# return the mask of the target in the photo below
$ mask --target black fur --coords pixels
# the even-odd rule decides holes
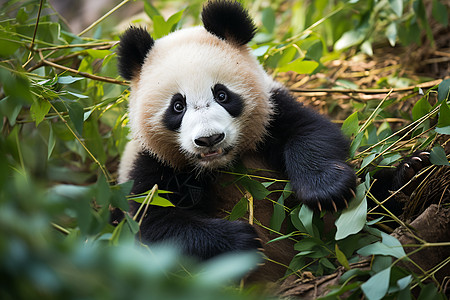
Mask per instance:
[[[275,104],[276,115],[269,128],[269,139],[262,145],[261,150],[273,168],[286,173],[298,198],[307,205],[313,209],[335,210],[345,208],[348,202],[352,197],[352,192],[356,185],[356,177],[354,171],[344,162],[348,152],[349,143],[343,136],[338,127],[314,111],[305,107],[291,96],[286,89],[278,89],[272,93],[272,100]]]
[[[125,80],[130,80],[139,74],[147,54],[153,46],[154,42],[150,35],[144,28],[136,27],[131,27],[120,37],[120,41],[117,52],[118,56],[118,67],[119,73]]]
[[[167,109],[164,115],[163,122],[167,129],[174,131],[180,128],[184,114],[186,110],[186,108],[181,112],[177,112],[174,108],[174,104],[179,101],[180,102],[186,107],[186,102],[185,97],[178,93],[172,97],[170,105]]]
[[[216,84],[213,89],[213,93],[215,98],[217,98],[217,94],[221,91],[225,92],[227,95],[227,100],[222,102],[221,101],[217,101],[231,116],[236,118],[236,117],[240,116],[243,110],[244,106],[244,102],[242,98],[237,94],[231,91],[225,86],[221,84]]]
[[[245,45],[253,38],[256,31],[256,28],[251,18],[241,4],[235,1],[223,0],[217,1],[209,1],[204,7],[202,11],[202,21],[206,30],[211,33],[222,39],[230,41],[239,45]]]
[[[148,243],[163,241],[173,243],[181,249],[185,254],[197,257],[204,260],[225,252],[254,250],[262,246],[256,238],[258,237],[253,227],[246,223],[235,221],[231,222],[226,220],[208,217],[215,209],[214,197],[210,190],[215,177],[210,174],[201,174],[196,176],[195,172],[189,169],[184,172],[176,171],[170,167],[163,165],[148,153],[139,153],[129,177],[135,181],[131,192],[135,194],[145,192],[152,188],[155,183],[161,188],[175,193],[163,195],[178,207],[165,207],[151,206],[140,227],[140,236],[143,242]],[[132,211],[135,211],[140,204],[131,201]]]

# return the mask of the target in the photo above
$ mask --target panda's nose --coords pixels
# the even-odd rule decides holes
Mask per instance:
[[[219,143],[224,139],[225,135],[224,133],[219,133],[221,134],[216,134],[206,137],[200,137],[195,139],[194,141],[197,146],[204,147],[211,147]]]

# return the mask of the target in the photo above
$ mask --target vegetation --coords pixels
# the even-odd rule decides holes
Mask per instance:
[[[115,48],[120,29],[116,26],[115,11],[131,2],[126,0],[81,33],[75,35],[47,1],[12,0],[2,4],[0,14],[0,157],[0,299],[122,299],[126,297],[152,299],[263,299],[262,290],[238,286],[239,278],[257,263],[259,257],[249,254],[219,258],[202,264],[180,256],[173,248],[162,245],[150,248],[135,243],[134,236],[138,231],[138,221],[128,217],[115,228],[109,224],[110,206],[128,210],[127,197],[131,183],[115,185],[117,163],[127,141],[127,84],[117,74]],[[296,254],[285,275],[310,273],[316,277],[332,274],[338,269],[344,270],[338,284],[331,287],[326,299],[342,297],[360,298],[443,299],[446,280],[435,277],[439,270],[448,267],[450,259],[445,257],[433,267],[412,272],[403,264],[413,253],[432,247],[450,247],[450,241],[432,243],[419,238],[415,251],[409,252],[383,225],[386,221],[405,222],[386,209],[376,210],[367,207],[374,170],[394,166],[402,157],[420,149],[429,149],[432,165],[426,170],[436,172],[440,165],[450,165],[444,149],[450,136],[449,80],[438,72],[448,66],[448,43],[443,46],[439,34],[443,30],[448,35],[448,7],[440,0],[302,1],[277,1],[246,1],[246,5],[256,20],[260,29],[250,46],[263,65],[288,86],[305,102],[330,115],[352,139],[350,159],[361,179],[354,201],[337,218],[332,230],[324,226],[324,214],[314,213],[304,206],[286,208],[283,203],[290,194],[288,182],[280,181],[286,186],[275,205],[270,229],[277,232],[285,218],[293,224],[293,230],[287,235],[280,235],[274,241],[286,238],[294,239]],[[201,1],[191,1],[187,7],[184,1],[150,3],[144,0],[144,11],[151,20],[146,24],[156,39],[186,24],[198,24]],[[267,201],[273,179],[267,178],[261,183],[250,174],[236,174],[240,184],[258,201]],[[426,48],[442,54],[438,71],[420,75],[412,62],[431,55]],[[154,190],[140,198],[154,205],[167,205],[162,191]],[[242,218],[250,207],[244,197],[229,214],[231,219]],[[393,58],[395,63],[387,65],[380,53]],[[160,13],[174,9],[178,12],[168,17]],[[445,197],[440,205],[447,209],[450,201]],[[353,267],[364,260],[369,263],[363,268]]]

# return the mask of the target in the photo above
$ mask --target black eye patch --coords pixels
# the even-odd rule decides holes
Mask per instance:
[[[163,122],[166,128],[172,131],[176,131],[180,128],[182,120],[186,110],[186,100],[184,96],[177,92],[172,98],[170,104],[165,113],[163,118]]]
[[[221,84],[216,84],[212,89],[215,101],[219,104],[233,117],[235,118],[241,115],[244,107],[244,102],[242,98],[237,94],[229,90],[225,85]]]

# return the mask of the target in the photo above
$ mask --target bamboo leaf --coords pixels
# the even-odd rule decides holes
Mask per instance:
[[[346,119],[343,124],[341,128],[341,130],[343,133],[345,135],[350,137],[356,134],[359,130],[359,125],[358,112],[354,112],[348,117]]]
[[[347,270],[351,269],[350,268],[349,263],[344,253],[339,249],[338,244],[335,244],[335,247],[336,257],[340,264]]]
[[[448,25],[449,15],[448,17],[447,7],[438,0],[433,0],[432,5],[432,13],[433,17],[445,27],[449,26]]]
[[[439,111],[439,116],[438,121],[437,128],[440,128],[450,126],[450,109],[447,104],[444,100],[441,104]]]
[[[242,217],[247,213],[248,209],[248,202],[247,198],[243,197],[242,197],[238,203],[234,206],[230,214],[229,219],[231,221],[237,220],[238,219]]]
[[[445,165],[450,166],[450,164],[446,156],[445,150],[440,146],[436,146],[431,150],[430,155],[430,162],[435,165]]]
[[[389,3],[392,9],[398,17],[401,17],[403,13],[403,1],[401,0],[389,0]]]
[[[306,61],[301,58],[299,58],[288,64],[279,68],[279,71],[282,72],[293,71],[299,74],[309,74],[313,72],[319,65],[319,63],[315,61]]]
[[[372,276],[369,280],[361,285],[361,288],[365,295],[369,300],[379,300],[383,298],[386,294],[388,290],[391,270],[390,266]]]
[[[340,240],[350,235],[358,232],[364,227],[366,220],[367,211],[366,190],[364,184],[359,184],[356,190],[356,198],[352,199],[349,204],[349,207],[343,210],[341,214],[335,222],[337,229],[335,237],[336,240]]]
[[[414,120],[415,121],[419,119],[430,112],[432,108],[427,99],[427,97],[422,97],[414,106],[412,110],[413,121]]]

